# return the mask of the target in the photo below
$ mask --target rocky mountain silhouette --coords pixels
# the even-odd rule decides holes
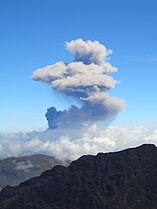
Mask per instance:
[[[49,156],[41,154],[35,154],[35,155],[19,157],[13,157],[0,160],[0,187],[1,189],[8,185],[15,186],[22,182],[27,180],[33,177],[38,176],[43,172],[54,167],[56,165],[67,165],[68,163],[68,161],[63,161],[59,160],[54,157]]]
[[[0,194],[0,208],[3,209],[140,209],[157,209],[157,149],[156,145],[146,144],[138,147],[112,153],[100,153],[95,156],[90,155],[81,157],[77,160],[72,162],[69,167],[59,166],[55,166],[54,168],[43,173],[38,177],[33,178],[15,187],[8,186],[3,189]]]

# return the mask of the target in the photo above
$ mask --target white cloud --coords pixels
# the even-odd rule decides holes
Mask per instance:
[[[97,41],[93,41],[93,42],[89,40],[86,42],[81,39],[76,39],[78,40],[73,40],[70,42],[66,42],[66,44],[65,44],[68,51],[69,51],[73,54],[74,54],[76,62],[77,61],[82,61],[84,62],[86,58],[87,63],[86,64],[94,63],[97,64],[101,64],[112,52],[111,50],[106,48],[105,46],[101,44]]]
[[[23,161],[15,163],[17,162],[15,160],[14,162],[16,166],[16,169],[19,170],[30,171],[28,170],[34,167],[31,161],[27,160],[28,161]]]
[[[39,153],[43,152],[54,156],[61,159],[69,159],[74,160],[82,155],[89,154],[96,154],[99,152],[106,152],[115,151],[123,149],[140,145],[144,143],[153,143],[157,146],[157,129],[148,129],[142,126],[138,126],[133,128],[115,127],[111,126],[103,129],[96,126],[96,123],[92,125],[87,127],[79,131],[82,133],[76,134],[75,133],[76,130],[71,130],[71,135],[69,129],[65,134],[63,130],[58,130],[58,134],[56,129],[48,133],[43,132],[42,137],[39,133],[35,138],[31,138],[31,133],[28,141],[28,135],[26,135],[27,140],[23,140],[17,139],[16,133],[15,136],[16,141],[12,139],[2,143],[0,141],[1,151],[1,157],[18,156],[23,155],[27,153],[31,154],[34,153]],[[21,164],[18,166],[28,166],[31,164]]]

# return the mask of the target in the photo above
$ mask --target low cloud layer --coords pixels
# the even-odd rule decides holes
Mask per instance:
[[[118,82],[110,75],[118,70],[108,62],[108,56],[112,54],[112,51],[108,49],[97,41],[86,41],[86,42],[81,39],[77,39],[70,42],[66,42],[65,46],[67,50],[73,54],[74,58],[73,62],[69,63],[61,62],[63,61],[38,69],[33,72],[32,79],[36,81],[40,81],[49,83],[52,88],[67,95],[72,96],[78,99],[82,107],[78,107],[73,105],[67,110],[59,111],[54,107],[48,109],[46,115],[48,122],[49,128],[52,129],[56,128],[59,126],[73,126],[74,124],[78,126],[84,125],[85,122],[89,124],[112,117],[122,110],[125,104],[124,100],[115,97],[111,97],[108,92],[111,89],[115,87]]]
[[[157,129],[148,129],[142,126],[132,128],[128,128],[116,127],[110,126],[104,129],[98,128],[96,124],[90,126],[81,128],[79,133],[75,133],[75,129],[70,133],[65,129],[57,131],[59,129],[55,129],[44,132],[35,132],[22,134],[22,133],[11,134],[9,135],[0,134],[0,157],[4,158],[12,156],[16,156],[29,155],[35,153],[43,153],[48,154],[60,159],[68,159],[72,160],[76,159],[81,156],[87,154],[97,154],[98,152],[102,152],[117,151],[123,149],[140,145],[144,143],[153,143],[157,146]]]
[[[21,170],[28,171],[34,167],[32,163],[30,162],[32,161],[26,160],[28,161],[23,161],[15,163],[17,162],[14,160],[15,166],[16,164],[16,169],[19,170]]]

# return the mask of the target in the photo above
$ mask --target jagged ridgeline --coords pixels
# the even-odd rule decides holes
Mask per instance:
[[[157,146],[148,144],[135,148],[133,148],[118,152],[105,154],[101,153],[95,156],[90,155],[82,157],[75,161],[73,161],[69,167],[57,166],[52,169],[45,172],[40,176],[29,180],[21,184],[17,187],[11,187],[9,186],[3,189],[0,194],[0,208],[3,209],[140,209],[157,209]]]

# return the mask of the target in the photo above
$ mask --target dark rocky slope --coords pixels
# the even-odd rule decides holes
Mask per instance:
[[[50,170],[45,172],[39,177],[34,178],[22,183],[17,187],[11,187],[9,186],[3,189],[0,194],[0,208],[3,209],[140,209],[157,209],[157,148],[153,145],[143,145],[139,147],[113,153],[105,153],[107,154],[100,153],[96,156],[84,156],[76,161],[72,162],[69,167],[57,166]]]

